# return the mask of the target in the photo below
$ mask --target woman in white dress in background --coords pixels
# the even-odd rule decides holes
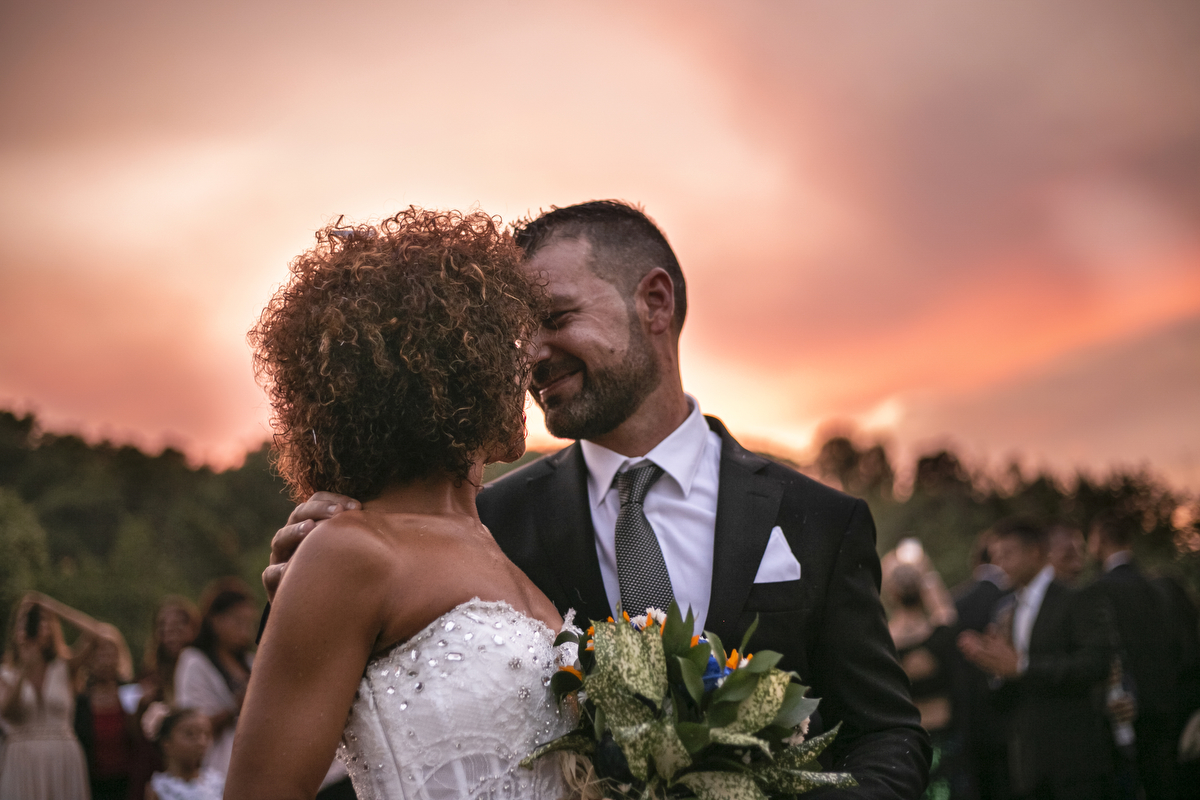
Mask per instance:
[[[30,592],[18,605],[0,673],[0,712],[9,728],[0,765],[0,800],[88,800],[90,793],[85,755],[74,731],[76,677],[99,639],[119,640],[121,634],[112,626],[98,621],[45,595]],[[81,631],[73,651],[66,645],[58,618],[62,617]]]
[[[474,505],[485,462],[518,458],[524,447],[524,394],[531,358],[527,343],[542,310],[542,290],[521,270],[519,250],[486,214],[433,213],[412,208],[373,227],[321,230],[317,246],[294,261],[291,282],[278,292],[251,334],[258,370],[272,398],[279,466],[298,498],[323,489],[366,500],[361,506],[317,525],[294,554],[274,601],[243,706],[225,798],[312,798],[339,739],[359,797],[454,799],[469,797],[559,798],[564,790],[552,758],[524,771],[517,763],[532,747],[569,729],[548,688],[554,667],[553,637],[563,623],[551,602],[506,558],[479,519]]]

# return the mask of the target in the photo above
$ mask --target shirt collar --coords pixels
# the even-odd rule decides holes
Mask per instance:
[[[612,485],[616,474],[627,465],[636,465],[646,461],[654,462],[679,485],[685,497],[689,495],[706,446],[709,429],[696,399],[687,394],[691,411],[685,421],[643,457],[630,458],[590,441],[581,440],[580,444],[588,470],[589,499],[593,510],[603,501]]]
[[[1104,572],[1106,573],[1117,567],[1130,563],[1133,557],[1131,550],[1125,549],[1113,553],[1104,561],[1103,568]]]
[[[1044,595],[1049,585],[1053,581],[1055,574],[1053,565],[1047,564],[1035,577],[1028,585],[1021,590],[1021,598],[1023,603],[1030,604],[1036,601],[1040,602],[1040,600]]]

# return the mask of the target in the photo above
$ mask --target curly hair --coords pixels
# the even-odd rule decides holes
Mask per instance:
[[[443,472],[463,481],[481,450],[509,445],[524,435],[524,394],[532,359],[526,343],[544,314],[545,290],[521,269],[521,251],[493,218],[483,213],[437,212],[411,207],[375,225],[327,226],[316,233],[317,245],[291,262],[292,280],[277,292],[248,336],[255,351],[255,371],[272,402],[277,466],[298,499],[323,489],[369,501],[386,487]]]

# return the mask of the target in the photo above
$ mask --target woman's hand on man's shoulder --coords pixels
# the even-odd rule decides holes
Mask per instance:
[[[273,600],[290,560],[301,543],[319,522],[333,518],[344,511],[361,509],[361,504],[355,499],[329,492],[317,492],[306,501],[296,506],[289,516],[287,524],[278,530],[272,539],[271,554],[268,567],[263,571],[262,579],[269,601]]]

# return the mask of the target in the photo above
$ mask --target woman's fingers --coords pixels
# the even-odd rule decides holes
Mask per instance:
[[[344,510],[353,510],[360,507],[358,501],[346,496],[329,492],[317,492],[306,501],[296,506],[289,517],[288,524],[295,524],[306,520],[319,521],[330,518]]]
[[[306,501],[296,506],[289,517],[288,524],[278,530],[272,540],[270,563],[262,574],[262,580],[270,602],[272,600],[286,570],[287,564],[301,542],[315,527],[318,522],[329,519],[345,510],[356,510],[362,506],[359,502],[346,496],[330,492],[317,492]]]
[[[268,602],[274,602],[274,596],[282,580],[283,575],[287,565],[285,562],[281,564],[268,566],[263,572],[262,577],[262,581],[267,594]]]

